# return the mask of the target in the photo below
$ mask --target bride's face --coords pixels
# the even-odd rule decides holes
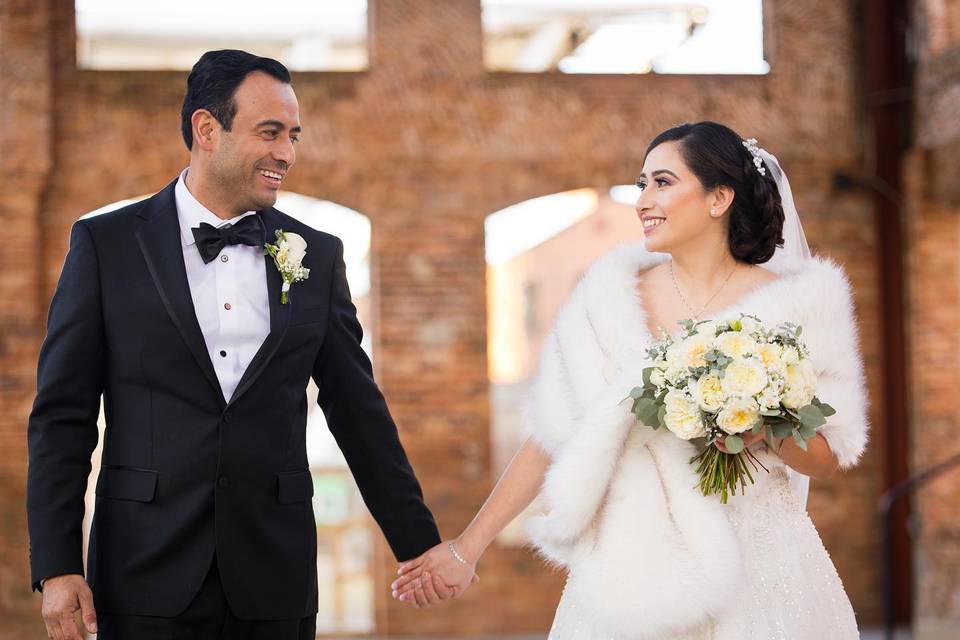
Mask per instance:
[[[705,190],[699,180],[685,164],[677,142],[666,142],[654,148],[648,155],[637,183],[642,191],[636,205],[636,210],[644,229],[645,246],[648,251],[672,253],[675,248],[683,245],[696,238],[702,238],[704,232],[716,219],[711,216],[711,209],[716,203],[716,195]]]

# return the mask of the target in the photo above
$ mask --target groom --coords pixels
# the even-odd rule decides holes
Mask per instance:
[[[99,631],[99,640],[170,638],[314,639],[318,594],[313,489],[305,445],[306,387],[311,376],[320,387],[319,403],[367,503],[398,560],[412,559],[441,541],[361,345],[361,330],[347,285],[341,240],[303,225],[272,206],[291,166],[301,129],[298,106],[288,70],[277,61],[230,49],[204,53],[189,75],[180,121],[191,163],[171,184],[149,199],[73,225],[69,251],[50,307],[47,334],[40,351],[37,393],[28,426],[29,460],[27,500],[33,588],[43,593],[43,617],[49,638],[81,638],[73,617],[78,610],[89,633]],[[286,305],[280,302],[284,279],[263,245],[276,242],[276,230],[297,233],[305,240],[307,279],[291,284]],[[85,578],[82,561],[83,498],[95,446],[101,393],[107,423]]]

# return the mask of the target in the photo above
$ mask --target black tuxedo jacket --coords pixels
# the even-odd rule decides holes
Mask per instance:
[[[182,613],[199,589],[214,553],[219,561],[224,590],[232,609],[243,619],[299,618],[317,613],[316,535],[305,436],[307,410],[306,387],[311,375],[320,388],[319,403],[370,510],[399,560],[412,558],[441,541],[361,344],[361,331],[347,285],[340,239],[305,226],[274,208],[260,212],[271,243],[277,228],[301,234],[307,242],[308,279],[293,285],[286,305],[280,305],[282,280],[270,256],[264,256],[270,308],[270,332],[243,375],[233,397],[226,403],[196,317],[185,272],[173,183],[143,202],[73,224],[68,255],[49,310],[47,333],[39,356],[37,393],[28,425],[29,460],[27,498],[33,589],[43,577],[82,572],[83,497],[98,433],[96,422],[103,393],[106,427],[86,571],[98,612],[170,617]]]

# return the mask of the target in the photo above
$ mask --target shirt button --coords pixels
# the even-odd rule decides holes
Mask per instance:
[[[229,256],[227,255],[220,255],[222,256],[220,258],[222,262],[228,262],[229,258]]]
[[[229,480],[226,476],[221,476],[218,480],[218,486],[221,488],[228,488],[230,483]]]
[[[220,357],[225,357],[227,356],[227,352],[224,350],[222,350],[218,353],[222,356]]]
[[[232,307],[233,306],[229,303],[226,303],[225,302],[224,307],[226,310],[230,310]]]

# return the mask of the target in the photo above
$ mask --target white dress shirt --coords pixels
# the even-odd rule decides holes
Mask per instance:
[[[188,172],[184,169],[175,187],[175,199],[180,226],[185,268],[197,318],[225,400],[231,398],[244,372],[270,331],[270,314],[263,248],[240,244],[225,246],[217,258],[208,264],[204,263],[197,248],[191,229],[205,222],[217,227],[237,223],[242,217],[258,214],[252,210],[230,220],[223,220],[204,207],[188,190],[185,179]]]

